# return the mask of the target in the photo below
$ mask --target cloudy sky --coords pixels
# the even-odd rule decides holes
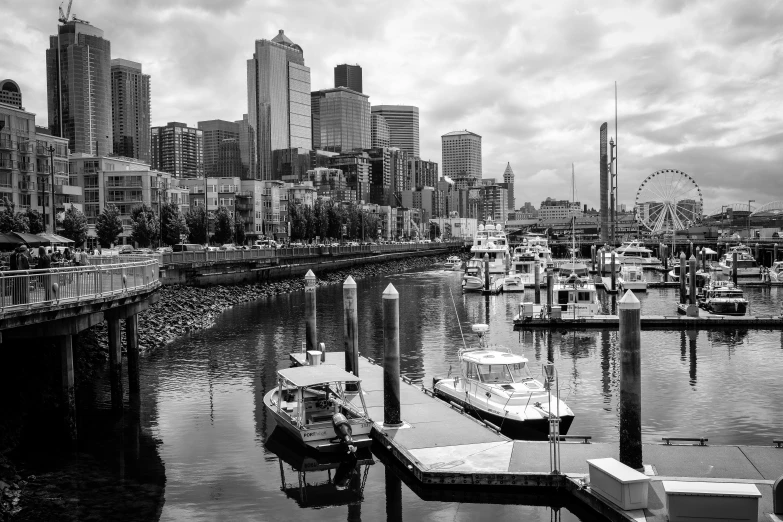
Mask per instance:
[[[483,177],[501,177],[508,161],[516,173],[516,202],[532,201],[537,207],[545,197],[571,198],[571,162],[576,170],[577,200],[598,207],[598,131],[605,120],[614,136],[614,81],[619,93],[619,201],[631,205],[643,179],[659,169],[679,169],[689,174],[701,188],[706,210],[754,198],[758,204],[783,199],[783,1],[654,0],[633,2],[541,1],[492,2],[448,0],[416,1],[178,0],[74,0],[72,12],[102,29],[112,44],[112,56],[141,62],[152,79],[152,124],[158,125],[177,120],[193,125],[201,119],[238,119],[247,112],[246,60],[252,56],[254,39],[275,37],[279,28],[303,48],[314,90],[333,86],[333,65],[356,62],[363,67],[365,91],[373,104],[410,104],[420,107],[421,154],[426,159],[441,162],[440,135],[465,128],[483,136]],[[25,106],[46,124],[45,48],[57,25],[57,0],[6,1],[0,7],[5,26],[0,34],[0,76],[14,79],[22,86]]]

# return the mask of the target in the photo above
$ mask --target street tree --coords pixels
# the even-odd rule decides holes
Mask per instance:
[[[87,220],[84,214],[72,205],[65,212],[60,227],[63,236],[75,242],[75,246],[81,246],[85,242],[87,235]]]
[[[235,244],[239,245],[243,245],[246,240],[245,227],[245,222],[243,218],[238,214],[235,214],[234,229],[234,240]]]
[[[101,246],[107,248],[117,241],[118,236],[122,233],[123,229],[122,223],[119,214],[119,210],[114,204],[108,204],[102,211],[97,218],[95,227],[97,236]]]
[[[144,204],[134,207],[131,211],[131,223],[132,227],[131,240],[136,243],[141,247],[148,247],[158,239],[160,230],[158,218],[150,206]]]
[[[162,206],[161,214],[162,228],[162,242],[170,246],[182,242],[181,235],[189,235],[189,227],[184,216],[176,203],[167,203]]]
[[[24,215],[28,221],[29,229],[29,233],[34,234],[42,233],[46,231],[46,226],[45,222],[44,217],[39,211],[28,208]]]
[[[232,222],[233,220],[228,209],[224,206],[220,206],[215,213],[214,220],[215,220],[214,239],[217,243],[222,244],[227,243],[230,241],[232,234]]]
[[[4,207],[0,213],[0,232],[6,233],[11,232],[29,232],[29,222],[25,214],[19,212],[15,212],[15,204],[4,197],[3,200]]]
[[[188,242],[196,244],[207,244],[207,239],[205,213],[204,207],[199,206],[195,206],[190,208],[185,217],[187,228],[188,226]]]

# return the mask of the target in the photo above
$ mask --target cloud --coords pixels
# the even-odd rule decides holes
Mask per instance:
[[[636,189],[646,176],[663,167],[687,171],[703,189],[706,208],[750,198],[762,202],[783,198],[772,190],[780,176],[783,80],[779,65],[783,55],[783,2],[739,1],[725,2],[652,0],[634,3],[615,1],[596,6],[583,0],[548,3],[470,1],[398,2],[393,7],[379,0],[314,1],[174,0],[163,3],[151,0],[76,0],[73,11],[103,30],[112,44],[112,55],[141,62],[152,79],[152,122],[156,125],[172,121],[195,122],[215,118],[235,120],[247,112],[246,61],[252,56],[255,39],[274,37],[280,29],[303,48],[314,90],[332,86],[334,65],[358,62],[364,69],[364,89],[373,104],[411,104],[420,107],[420,136],[422,157],[441,162],[440,135],[466,128],[483,136],[484,176],[500,178],[508,161],[516,172],[516,200],[538,203],[547,197],[570,198],[570,164],[575,163],[578,198],[590,206],[598,206],[598,127],[606,120],[614,136],[614,81],[618,84],[619,133],[618,168],[620,201],[632,205]],[[3,74],[21,84],[26,108],[37,114],[39,125],[46,122],[45,52],[50,34],[56,33],[58,1],[32,0],[4,5],[3,14],[8,22],[0,38]]]

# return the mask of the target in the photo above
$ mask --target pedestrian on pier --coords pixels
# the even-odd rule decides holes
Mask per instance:
[[[45,269],[47,270],[51,268],[51,258],[47,253],[43,246],[39,246],[38,253],[38,269]],[[51,275],[45,274],[40,276],[43,287],[44,287],[45,299],[47,301],[51,300],[52,288],[52,280]]]
[[[29,278],[27,277],[18,276],[14,278],[14,293],[13,300],[14,304],[24,304],[29,302]],[[29,270],[30,266],[29,252],[26,245],[20,245],[16,250],[15,260],[16,262],[16,270]]]

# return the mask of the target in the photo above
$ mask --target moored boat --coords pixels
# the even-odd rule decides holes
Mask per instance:
[[[463,263],[461,258],[457,256],[451,256],[447,258],[444,264],[444,268],[447,270],[457,271],[462,269],[462,265]]]
[[[647,292],[647,282],[644,276],[642,265],[630,264],[624,264],[620,273],[618,280],[620,287],[623,291],[627,290]]]
[[[336,366],[315,364],[278,370],[278,385],[264,396],[263,401],[265,406],[273,416],[277,424],[309,449],[318,452],[354,451],[359,448],[371,446],[371,436],[372,422],[368,414],[361,390],[360,379]],[[347,392],[347,385],[354,386],[357,391]]]
[[[506,235],[501,224],[494,225],[491,220],[487,220],[486,225],[478,225],[476,233],[474,237],[474,243],[470,250],[473,255],[472,260],[483,261],[485,255],[489,256],[489,273],[494,274],[505,274],[509,260],[509,254],[507,239]]]
[[[744,296],[742,290],[729,281],[712,281],[704,290],[699,300],[699,306],[711,313],[721,315],[744,316],[747,311],[748,301]]]
[[[737,252],[736,270],[738,277],[753,277],[761,275],[761,268],[752,254],[746,252],[738,247],[735,247],[725,254],[719,263],[723,274],[729,276],[733,276],[734,264],[733,254],[736,249]]]
[[[484,274],[483,263],[474,259],[468,260],[462,280],[462,288],[463,292],[479,292],[483,290],[484,286]]]
[[[645,247],[641,241],[636,240],[632,240],[621,243],[623,244],[615,250],[616,256],[621,264],[629,263],[639,265],[652,266],[661,264],[661,260],[654,256],[652,250]]]

